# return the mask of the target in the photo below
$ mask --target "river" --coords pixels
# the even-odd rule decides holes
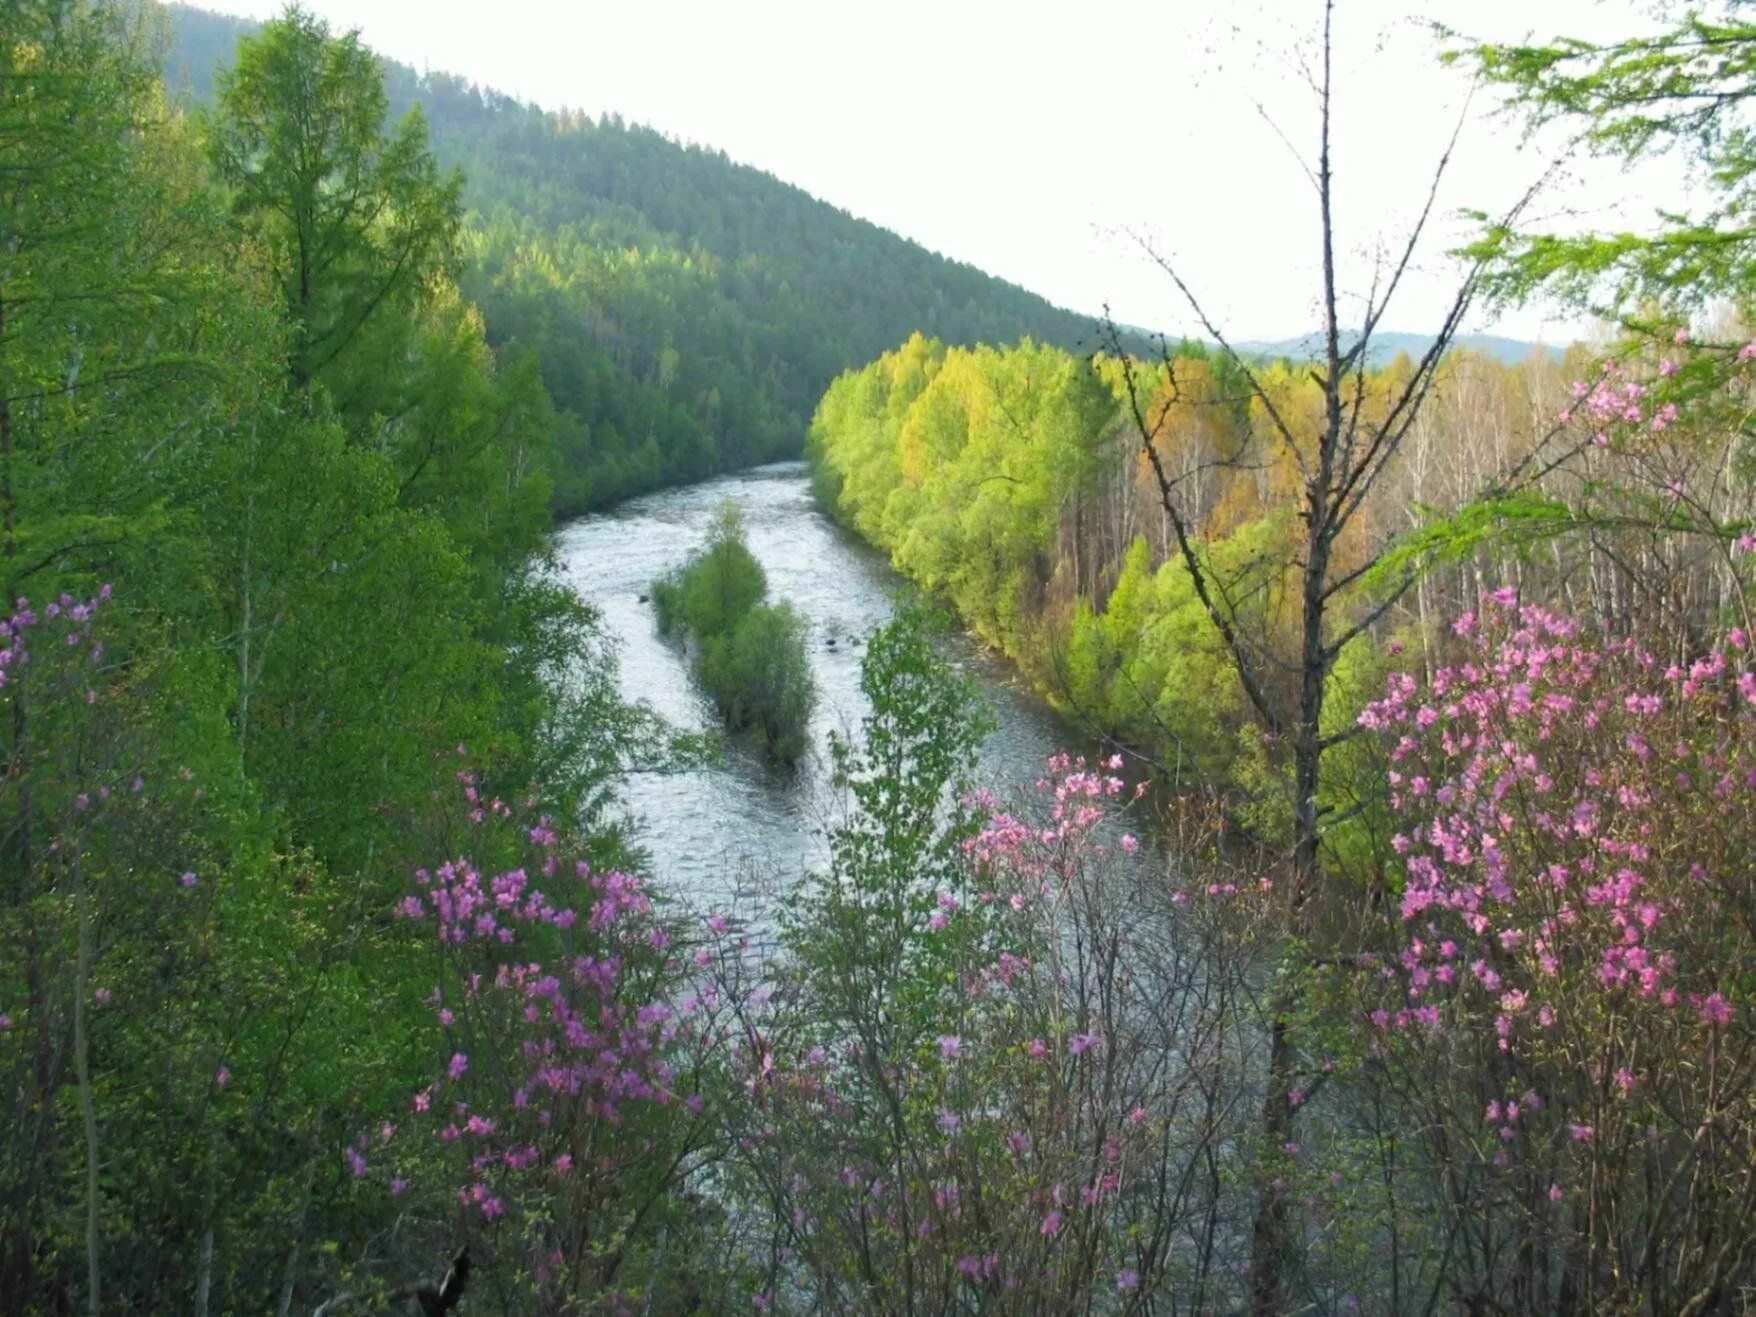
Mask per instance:
[[[771,601],[788,601],[807,619],[809,655],[820,696],[811,731],[815,752],[794,771],[774,767],[740,738],[730,738],[723,761],[691,773],[632,775],[620,793],[661,884],[700,903],[759,908],[823,857],[822,832],[833,803],[826,746],[830,731],[855,732],[868,707],[858,686],[864,636],[891,616],[900,579],[877,553],[831,522],[814,502],[803,462],[771,465],[684,488],[662,491],[569,523],[558,535],[562,574],[579,596],[599,611],[607,631],[618,639],[621,690],[628,700],[646,702],[679,728],[702,730],[718,726],[712,706],[695,685],[679,645],[658,636],[654,609],[640,597],[704,542],[715,511],[727,499],[741,506],[749,546],[767,573]],[[950,659],[977,676],[998,725],[984,746],[979,778],[997,790],[1034,781],[1050,753],[1079,739],[1016,680],[1009,666],[958,635],[943,640]]]

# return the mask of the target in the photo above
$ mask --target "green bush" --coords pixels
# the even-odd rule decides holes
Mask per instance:
[[[771,757],[790,764],[809,749],[809,722],[817,698],[805,648],[805,621],[788,604],[766,605],[766,575],[744,541],[741,514],[734,503],[721,508],[707,547],[676,572],[654,584],[653,595],[661,632],[686,634],[694,640],[697,673],[724,720],[731,728],[752,730]]]
[[[745,614],[727,635],[709,638],[703,645],[698,670],[703,683],[731,727],[752,729],[766,749],[775,758],[789,763],[801,757],[809,747],[809,722],[817,698],[804,645],[805,621],[789,604],[774,605],[758,605]]]
[[[744,615],[761,602],[766,593],[766,574],[744,542],[741,513],[736,504],[728,502],[720,509],[707,548],[672,575],[655,583],[652,591],[661,630],[667,634],[685,630],[703,641],[730,632]]]

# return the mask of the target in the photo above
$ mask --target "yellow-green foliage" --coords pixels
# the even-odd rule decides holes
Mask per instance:
[[[1115,388],[1086,360],[1026,341],[1011,349],[951,349],[916,335],[897,351],[837,380],[825,396],[812,426],[810,450],[819,471],[819,487],[843,522],[888,551],[897,567],[926,589],[949,598],[981,637],[1011,652],[1037,622],[1036,598],[1049,578],[1051,551],[1064,501],[1089,486],[1097,468],[1095,443],[1108,432],[1120,404]]]
[[[1099,528],[1124,515],[1156,516],[1156,487],[1139,451],[1120,365],[1026,342],[1010,349],[953,349],[916,335],[899,349],[835,381],[815,415],[809,445],[819,494],[843,522],[888,552],[894,565],[923,589],[950,602],[973,633],[1019,662],[1045,696],[1073,717],[1153,751],[1173,771],[1233,782],[1265,800],[1285,795],[1274,788],[1275,755],[1257,736],[1232,663],[1180,556],[1136,532],[1105,562]],[[1173,417],[1155,446],[1168,467],[1232,455],[1235,469],[1212,474],[1195,545],[1214,579],[1227,582],[1228,607],[1242,632],[1273,645],[1291,634],[1297,598],[1291,588],[1302,528],[1293,508],[1297,472],[1254,459],[1249,409],[1225,407],[1218,363],[1194,355],[1177,361],[1175,403],[1163,368],[1135,370],[1140,393]],[[1270,367],[1264,376],[1289,410],[1297,410],[1303,381],[1282,367]],[[1335,679],[1353,689],[1360,679],[1350,666]]]

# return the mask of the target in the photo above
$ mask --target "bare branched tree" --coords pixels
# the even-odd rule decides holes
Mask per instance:
[[[1299,608],[1290,639],[1270,635],[1231,605],[1236,592],[1204,551],[1196,512],[1178,475],[1167,468],[1159,440],[1178,398],[1172,346],[1160,340],[1169,387],[1155,398],[1140,364],[1124,353],[1116,324],[1107,321],[1107,347],[1122,361],[1128,404],[1181,563],[1228,655],[1256,721],[1288,757],[1292,821],[1284,895],[1285,956],[1293,960],[1315,929],[1325,831],[1339,820],[1321,803],[1325,756],[1353,732],[1324,733],[1327,684],[1339,658],[1395,605],[1415,580],[1416,567],[1395,570],[1368,596],[1359,588],[1384,559],[1384,542],[1340,557],[1336,549],[1393,463],[1429,398],[1441,364],[1481,286],[1490,252],[1464,257],[1455,289],[1429,346],[1386,396],[1369,397],[1368,374],[1375,335],[1423,245],[1468,112],[1460,116],[1432,171],[1422,206],[1401,246],[1377,267],[1357,334],[1345,326],[1337,270],[1332,141],[1334,0],[1324,0],[1317,64],[1311,71],[1318,112],[1316,162],[1301,165],[1315,193],[1320,254],[1320,349],[1309,373],[1322,398],[1316,433],[1300,435],[1254,364],[1228,338],[1175,261],[1141,243],[1243,382],[1267,444],[1282,449],[1300,478],[1301,551],[1294,559]],[[1262,1146],[1271,1153],[1291,1141],[1299,1049],[1292,1030],[1300,1006],[1295,963],[1283,963],[1269,998],[1267,1082],[1260,1122]],[[1291,1206],[1265,1155],[1252,1231],[1252,1303],[1258,1314],[1285,1311]],[[1536,193],[1533,186],[1500,222],[1507,228]]]

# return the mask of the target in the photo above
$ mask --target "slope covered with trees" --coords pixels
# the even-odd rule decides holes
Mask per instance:
[[[556,500],[563,512],[605,504],[631,493],[799,453],[811,410],[830,378],[919,330],[953,343],[1009,342],[1026,335],[1070,348],[1095,346],[1095,322],[874,226],[711,149],[681,145],[648,128],[571,113],[549,113],[455,78],[383,63],[393,112],[420,105],[439,161],[463,170],[468,263],[461,287],[484,312],[489,342],[532,357],[559,413],[561,465]],[[205,101],[246,23],[175,5],[165,66],[172,84]]]
[[[1259,638],[1284,648],[1295,617],[1290,590],[1299,524],[1294,501],[1304,481],[1298,452],[1266,434],[1272,408],[1311,446],[1323,412],[1308,366],[1286,360],[1261,363],[1187,345],[1165,361],[1124,364],[1112,356],[1085,357],[1028,342],[1011,349],[961,349],[918,336],[829,388],[812,424],[809,451],[820,498],[841,521],[886,552],[900,572],[953,607],[973,633],[1017,662],[1044,695],[1070,715],[1161,765],[1174,781],[1225,787],[1247,816],[1284,807],[1272,778],[1265,778],[1246,699],[1179,554],[1179,541],[1129,406],[1130,384],[1157,425],[1150,449],[1185,502],[1187,531],[1239,617]],[[1535,356],[1517,366],[1459,349],[1445,358],[1403,452],[1337,550],[1345,572],[1432,519],[1464,508],[1495,473],[1557,443],[1550,420],[1589,358]],[[1413,597],[1413,630],[1424,633],[1435,615],[1471,597],[1490,569],[1470,559],[1427,571]],[[1364,415],[1383,414],[1416,366],[1403,355],[1359,376]],[[1350,666],[1334,674],[1360,697],[1359,671]],[[1576,489],[1578,476],[1553,471],[1549,486]]]

